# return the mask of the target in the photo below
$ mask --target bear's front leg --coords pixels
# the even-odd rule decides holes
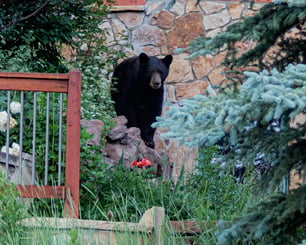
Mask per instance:
[[[150,128],[145,129],[141,129],[141,137],[146,145],[151,148],[153,149],[155,148],[155,144],[153,139],[154,137],[154,135],[155,129],[154,129],[150,127]]]
[[[126,117],[128,121],[126,125],[128,128],[133,127],[137,127],[137,125],[136,112],[134,108],[136,106],[132,106],[127,103],[125,102],[127,101],[125,101],[115,104],[115,108],[117,116],[118,116],[122,115]]]
[[[146,145],[151,148],[155,148],[154,138],[154,134],[156,129],[151,127],[151,126],[155,121],[156,123],[156,117],[161,115],[161,108],[144,107],[144,108],[137,116],[137,127],[140,128],[141,133],[141,137]]]

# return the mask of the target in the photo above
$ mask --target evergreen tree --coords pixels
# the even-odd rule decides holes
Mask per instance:
[[[264,154],[266,160],[271,163],[271,169],[265,177],[260,182],[260,190],[266,190],[268,196],[277,189],[283,177],[287,175],[292,169],[306,170],[305,162],[306,158],[306,125],[304,120],[292,128],[291,122],[298,115],[306,115],[306,65],[288,65],[283,73],[273,70],[269,74],[266,70],[260,73],[247,72],[248,79],[241,87],[238,93],[230,90],[226,90],[218,95],[210,97],[200,95],[182,101],[180,106],[172,106],[167,112],[165,117],[158,119],[156,126],[170,129],[163,136],[169,138],[173,138],[188,146],[208,146],[213,145],[222,140],[234,146],[235,151],[223,156],[222,162],[233,163],[241,161],[245,164],[251,164],[258,153]],[[219,234],[220,244],[231,244],[232,239],[239,237],[243,240],[248,241],[259,239],[265,234],[276,244],[290,244],[300,226],[306,223],[306,186],[302,185],[298,189],[287,194],[272,195],[271,200],[267,200],[252,209],[232,226]],[[280,130],[275,130],[270,124],[274,121],[280,121]]]
[[[286,193],[278,191],[281,181],[294,169],[305,173],[306,169],[306,65],[300,63],[306,62],[305,49],[306,10],[304,5],[298,5],[291,1],[292,7],[285,4],[267,4],[255,16],[247,18],[241,22],[231,25],[226,32],[218,34],[213,38],[198,38],[194,41],[184,50],[190,52],[190,58],[211,53],[216,53],[226,48],[228,52],[224,64],[233,67],[237,67],[257,64],[261,68],[268,68],[260,72],[244,72],[245,80],[239,89],[223,88],[222,92],[215,96],[215,91],[209,86],[208,91],[211,96],[197,95],[192,98],[181,101],[179,105],[172,105],[162,118],[158,119],[154,126],[169,129],[163,136],[169,138],[173,138],[186,145],[203,147],[217,144],[222,140],[225,144],[232,145],[234,149],[228,154],[221,156],[221,161],[230,164],[234,164],[238,161],[248,164],[252,163],[259,152],[270,165],[270,170],[258,183],[258,190],[264,194],[261,202],[252,204],[241,216],[230,222],[219,222],[217,236],[219,244],[231,244],[235,241],[239,241],[243,244],[294,244],[306,238],[305,230],[306,220],[306,187],[305,183]],[[235,41],[255,40],[256,44],[253,48],[240,56],[234,48]],[[267,63],[265,59],[268,52],[273,44],[278,46],[275,59]],[[285,33],[292,28],[298,29],[299,37],[287,39]],[[299,47],[289,45],[291,43],[299,43]],[[284,39],[288,45],[279,45]],[[298,117],[302,117],[300,121],[293,123]],[[274,127],[275,122],[279,127]]]

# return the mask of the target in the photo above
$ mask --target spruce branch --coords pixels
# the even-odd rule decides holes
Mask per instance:
[[[256,244],[294,244],[296,241],[298,229],[305,223],[306,217],[306,186],[300,187],[302,188],[297,189],[286,195],[284,194],[276,194],[269,198],[263,200],[259,204],[248,209],[246,214],[233,220],[232,222],[224,222],[220,221],[218,225],[220,230],[216,232],[219,245],[227,245],[231,244],[235,241],[240,241],[244,244],[248,244],[251,242],[256,242]]]
[[[188,146],[206,146],[213,145],[226,135],[225,129],[231,125],[230,135],[232,132],[233,138],[236,132],[238,137],[245,137],[245,133],[256,129],[253,122],[258,122],[265,131],[272,120],[279,120],[284,130],[289,128],[289,119],[294,119],[294,117],[300,113],[305,113],[306,103],[306,97],[305,93],[306,81],[304,77],[306,74],[306,65],[288,65],[283,73],[273,69],[271,73],[264,71],[260,73],[252,72],[244,72],[248,79],[241,87],[238,93],[228,90],[216,96],[210,97],[203,95],[197,95],[192,98],[181,101],[179,106],[175,105],[170,106],[164,117],[159,117],[154,125],[156,127],[167,128],[168,132],[162,135],[165,137],[174,138]],[[229,138],[232,144],[237,140]]]

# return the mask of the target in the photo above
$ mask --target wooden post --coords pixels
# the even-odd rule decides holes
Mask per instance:
[[[79,170],[80,166],[80,103],[81,81],[81,75],[80,71],[76,69],[72,69],[69,73],[68,93],[67,104],[66,147],[66,166],[65,170],[66,194],[64,206],[64,213],[65,217],[78,218],[79,198],[79,184],[80,174]]]
[[[159,245],[163,245],[162,226],[164,222],[165,216],[165,212],[163,207],[153,207],[153,232],[152,236],[153,240],[153,244]]]

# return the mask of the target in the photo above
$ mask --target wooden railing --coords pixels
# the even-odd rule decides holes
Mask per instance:
[[[58,93],[63,93],[67,94],[66,113],[66,132],[65,161],[65,183],[62,185],[18,185],[21,197],[30,198],[49,198],[64,199],[64,216],[78,218],[79,200],[79,183],[80,161],[80,102],[81,80],[81,74],[77,69],[73,69],[67,74],[30,73],[6,72],[0,72],[0,90],[15,91],[53,92]]]

